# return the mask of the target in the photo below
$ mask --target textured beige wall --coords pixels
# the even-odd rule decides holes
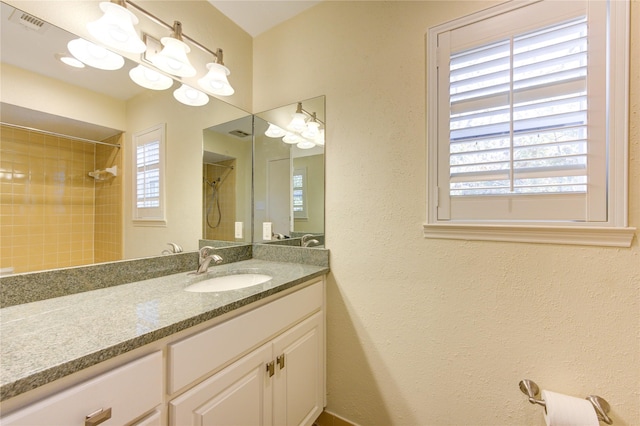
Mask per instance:
[[[611,403],[614,425],[640,425],[640,251],[637,232],[631,249],[512,243],[424,240],[421,228],[426,219],[425,80],[425,33],[429,27],[491,5],[482,1],[348,2],[326,1],[254,40],[254,111],[260,111],[319,95],[327,95],[327,246],[331,251],[331,272],[328,289],[328,410],[362,425],[544,425],[541,407],[530,405],[518,389],[518,381],[525,377],[535,380],[541,387],[575,395],[600,394]],[[640,76],[640,1],[632,0],[632,40],[630,150],[630,226],[640,227]]]

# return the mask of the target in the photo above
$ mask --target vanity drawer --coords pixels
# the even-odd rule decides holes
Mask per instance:
[[[169,394],[176,392],[185,386],[210,373],[303,319],[322,308],[323,300],[323,287],[321,279],[311,285],[218,325],[170,345],[168,349],[168,382]]]
[[[7,416],[0,419],[2,426],[26,425],[31,426],[48,426],[52,425],[79,426],[85,425],[86,416],[111,409],[110,417],[104,421],[104,425],[121,425],[129,422],[158,406],[162,403],[162,353],[158,351],[105,373],[38,402],[25,407]],[[95,419],[101,416],[97,413]]]

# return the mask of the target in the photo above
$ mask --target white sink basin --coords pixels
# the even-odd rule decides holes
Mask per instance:
[[[239,274],[234,274],[216,277],[197,282],[186,287],[185,290],[191,292],[216,292],[234,290],[248,287],[264,283],[272,279],[272,277],[268,275],[252,273],[237,273]]]

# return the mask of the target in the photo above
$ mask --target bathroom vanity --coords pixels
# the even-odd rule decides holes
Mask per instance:
[[[316,266],[251,259],[212,268],[210,274],[224,274],[233,271],[259,271],[273,276],[270,282],[237,290],[206,293],[191,293],[184,290],[186,285],[200,279],[183,273],[4,308],[2,312],[2,425],[114,425],[127,424],[144,425],[237,424],[265,425],[278,424],[311,425],[325,406],[325,278],[328,268]]]

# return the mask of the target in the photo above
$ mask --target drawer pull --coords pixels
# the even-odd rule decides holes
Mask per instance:
[[[276,361],[281,371],[285,366],[285,354],[282,354],[276,358]]]
[[[85,426],[96,426],[111,418],[111,412],[112,412],[111,408],[101,409],[97,411],[86,416],[85,422]]]
[[[269,377],[272,377],[275,373],[275,366],[274,361],[272,361],[266,364],[266,370],[268,373]]]

